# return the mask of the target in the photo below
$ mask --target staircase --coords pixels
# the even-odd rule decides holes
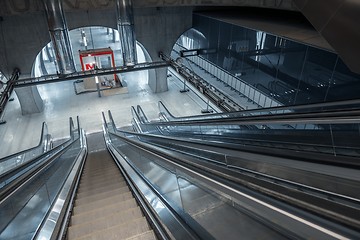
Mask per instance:
[[[78,189],[70,223],[67,234],[67,239],[89,239],[93,240],[98,239],[132,239],[151,240],[156,238],[154,233],[132,195],[124,179],[109,153],[106,149],[90,152],[87,158]],[[89,142],[94,138],[103,141],[101,134],[100,137],[94,134],[93,136],[88,136]],[[91,144],[89,144],[89,151],[91,151]]]

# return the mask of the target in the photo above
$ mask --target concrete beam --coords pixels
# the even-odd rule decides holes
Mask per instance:
[[[354,72],[360,74],[360,56],[356,53],[360,52],[360,30],[358,23],[360,19],[359,15],[360,9],[360,1],[344,0],[333,0],[324,2],[320,0],[294,0],[294,2],[303,14],[311,23],[316,29],[328,42],[339,55],[348,67]]]
[[[197,6],[245,6],[254,7],[271,8],[287,10],[298,11],[292,0],[284,0],[280,1],[272,0],[209,0],[205,1],[197,0],[133,0],[134,8],[161,7]],[[11,0],[0,0],[0,16],[5,16],[22,14],[26,13],[43,12],[43,7],[40,0],[21,0],[17,1]],[[115,0],[63,0],[64,11],[92,10],[115,9]]]

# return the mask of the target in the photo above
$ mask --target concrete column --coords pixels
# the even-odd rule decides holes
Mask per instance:
[[[159,56],[159,51],[166,55],[170,56],[172,48],[179,37],[186,31],[192,27],[192,7],[175,8],[167,7],[165,8],[147,8],[141,9],[135,8],[135,20],[137,40],[140,42],[147,51],[149,56],[145,60],[158,61],[162,60]],[[167,77],[167,68],[160,68],[162,69],[149,70],[149,78],[148,83],[151,89],[155,93],[160,93],[168,90]]]
[[[44,108],[44,104],[42,99],[41,99],[40,95],[36,86],[32,86],[34,87],[29,87],[15,88],[15,93],[16,93],[20,103],[22,112],[23,115],[42,112]]]
[[[155,71],[155,75],[153,75],[149,74],[149,79],[148,83],[153,92],[158,93],[168,91],[167,76],[168,67],[164,68],[156,68]]]
[[[63,74],[75,72],[75,66],[72,52],[72,48],[69,36],[66,22],[64,14],[61,0],[43,0],[44,5],[47,18],[49,31],[54,50],[57,63],[58,73]]]
[[[123,56],[123,62],[125,66],[132,66],[137,64],[136,44],[136,40],[134,28],[134,18],[133,11],[132,0],[116,0],[117,5],[118,29],[120,35],[120,39]]]

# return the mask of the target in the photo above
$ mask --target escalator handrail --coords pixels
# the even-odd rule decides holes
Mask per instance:
[[[158,141],[156,142],[174,143],[173,146],[179,146],[177,145],[185,146],[190,149],[190,148],[195,149],[201,152],[206,153],[216,154],[218,156],[223,155],[224,159],[227,157],[231,156],[231,154],[225,153],[220,153],[215,150],[208,150],[215,146],[213,145],[209,145],[206,141],[204,142],[200,140],[195,140],[181,139],[173,137],[153,135],[151,134],[146,134],[130,132],[121,130],[117,130],[126,136],[131,135],[144,138],[155,139]],[[223,165],[227,167],[234,167],[226,162],[219,161],[218,159],[208,159],[207,157],[203,157],[203,155],[197,155],[197,158],[202,158],[214,163],[218,165]],[[348,200],[360,204],[360,200],[354,198],[341,196]],[[122,138],[125,138],[117,133],[111,133],[115,136]],[[177,151],[177,148],[168,148],[173,151]],[[188,152],[181,152],[187,155],[192,155]],[[155,146],[159,146],[158,144],[151,143]],[[262,154],[259,152],[256,153],[260,156]],[[207,149],[203,148],[204,145],[207,146]],[[160,146],[164,147],[161,143]]]
[[[131,145],[140,149],[144,150],[148,153],[153,154],[164,157],[164,159],[168,159],[167,163],[171,164],[172,161],[173,163],[173,158],[177,158],[171,154],[162,152],[162,153],[156,150],[155,151],[156,147],[150,144],[141,142],[137,140],[133,139],[130,139],[124,136],[116,135],[115,136],[120,138]],[[204,178],[203,174],[201,172],[197,172],[190,170],[195,168],[193,167],[188,168],[188,167],[184,165],[183,167],[190,169],[184,172],[191,175],[189,176],[195,175],[197,176],[193,178],[200,179],[211,179],[209,178]],[[235,190],[231,187],[229,186],[225,188],[231,191],[230,192]],[[218,181],[214,179],[209,180],[213,182],[213,183],[218,182]],[[182,165],[180,164],[176,164],[174,161],[174,164],[178,165]],[[217,183],[215,183],[220,185],[222,184]],[[184,171],[183,169],[180,171]]]
[[[150,122],[149,121],[141,106],[139,105],[137,105],[137,109],[136,107],[138,115],[142,121],[146,122]]]
[[[37,162],[43,158],[45,158],[45,160],[38,165],[35,166],[28,170],[20,176],[18,177],[14,180],[1,189],[0,194],[0,205],[6,199],[10,198],[12,194],[13,194],[26,182],[37,175],[42,168],[47,165],[58,157],[62,155],[65,151],[71,147],[74,142],[76,142],[76,138],[75,140],[69,140],[65,143],[51,150],[50,149],[52,156],[47,156],[51,153],[47,153],[40,156],[35,159],[31,162],[29,162],[29,165],[23,167],[31,166],[35,162]],[[20,168],[19,171],[14,172],[14,174],[20,172]],[[9,176],[4,176],[7,177]]]
[[[10,197],[13,194],[26,182],[30,179],[34,177],[42,168],[42,167],[47,165],[54,160],[63,153],[74,144],[79,137],[74,136],[74,132],[79,131],[74,129],[73,120],[70,117],[70,129],[72,137],[65,142],[54,148],[36,157],[22,165],[19,166],[5,173],[0,176],[0,183],[10,180],[9,183],[0,189],[0,204]],[[20,176],[16,176],[20,174]]]
[[[117,164],[125,177],[129,185],[132,189],[137,197],[141,204],[143,208],[150,210],[148,211],[146,210],[147,213],[155,216],[149,216],[153,224],[156,228],[156,232],[160,233],[160,236],[164,239],[172,239],[174,238],[167,228],[156,215],[154,211],[150,209],[151,208],[151,203],[146,203],[147,201],[142,194],[139,189],[137,189],[136,185],[126,171],[122,165],[120,168],[120,162],[118,158],[121,157],[113,144],[110,139],[110,134],[114,134],[109,131],[108,127],[109,125],[106,120],[104,113],[102,113],[103,123],[103,128],[105,140],[107,146],[111,154],[116,160]],[[125,159],[123,158],[136,173],[159,199],[160,202],[163,202],[163,198],[159,194],[156,189],[154,189],[152,185],[140,174],[139,174],[137,169]],[[199,239],[192,231],[193,230],[186,228],[188,227],[183,226],[186,233],[189,234],[187,239]],[[109,124],[112,125],[114,124],[110,111],[108,111],[111,123]],[[177,214],[173,212],[174,211],[170,208],[167,209],[172,213],[173,216],[177,216]],[[115,127],[114,132],[118,131]]]
[[[45,155],[47,154],[51,154],[55,151],[51,151],[53,150],[52,148],[51,150],[45,151],[41,154],[37,156],[36,156],[25,163],[14,168],[2,174],[0,174],[0,183],[7,179],[8,178],[15,175],[20,172],[21,172],[21,170],[26,168],[34,163]],[[73,121],[73,120],[70,116],[69,120],[70,132],[70,138],[66,141],[55,148],[54,149],[58,149],[70,143],[70,142],[75,140],[75,133],[78,132],[79,126],[79,120],[77,117],[78,129],[75,129]],[[47,126],[45,122],[43,124],[46,128],[46,132],[47,130]],[[42,132],[42,137],[45,129],[43,127]],[[14,154],[16,155],[14,156],[18,155],[20,154]],[[41,146],[41,141],[40,144]],[[24,150],[27,151],[29,150]]]
[[[169,116],[175,120],[185,120],[198,119],[200,118],[205,119],[209,119],[213,118],[220,119],[225,118],[231,116],[236,116],[239,114],[243,115],[247,114],[250,115],[256,113],[260,113],[278,111],[283,111],[304,110],[314,108],[318,108],[331,107],[358,104],[360,105],[360,99],[355,99],[351,100],[335,101],[333,102],[319,103],[304,105],[299,105],[283,106],[255,109],[246,110],[234,112],[224,113],[215,113],[203,115],[197,115],[182,117],[178,117],[174,116],[164,104],[160,100],[158,104],[160,112],[161,112],[160,104]],[[359,108],[352,110],[342,110],[337,109],[338,112],[343,114],[349,112],[354,112],[354,114],[359,112]],[[314,113],[335,112],[333,110],[321,111],[311,111],[308,113]],[[270,115],[268,114],[261,114],[264,115]]]
[[[159,114],[163,113],[162,109],[165,110],[165,115],[169,120],[168,116],[170,116],[170,118],[176,120],[174,119],[178,119],[178,120],[187,118],[189,117],[175,117],[165,105],[162,101],[158,101],[158,108],[160,112],[159,113]],[[190,118],[194,117],[195,118],[204,117],[204,115],[196,115],[194,116],[189,116]],[[208,114],[212,116],[218,115],[220,115],[223,113],[216,113],[214,114]]]
[[[206,136],[207,139],[196,138],[197,135],[186,135],[186,138],[171,136],[167,136],[154,134],[124,131],[125,130],[118,130],[113,134],[118,134],[118,133],[140,137],[151,138],[167,142],[176,142],[207,146],[216,147],[222,146],[228,149],[233,149],[244,152],[249,152],[259,154],[265,154],[284,157],[290,157],[294,160],[301,160],[307,162],[315,161],[335,165],[340,165],[344,167],[349,167],[358,169],[360,165],[357,160],[357,157],[350,155],[345,155],[339,154],[335,155],[319,151],[319,152],[289,148],[284,147],[273,150],[273,147],[262,146],[258,145],[247,145],[236,143],[230,140],[225,142],[226,137],[220,135],[216,135],[217,139],[215,140],[211,139],[211,136]],[[330,145],[320,145],[285,142],[279,142],[277,143],[302,146],[329,148],[327,149],[333,150],[334,146]],[[283,150],[283,154],[278,153],[278,149]],[[357,150],[359,149],[350,147],[346,149]],[[250,141],[263,141],[261,140],[256,140],[250,139]],[[336,148],[344,149],[346,147],[338,147]],[[338,159],[340,155],[342,159]],[[248,139],[241,139],[246,141]],[[270,140],[265,142],[271,142]],[[303,154],[298,154],[300,152]]]
[[[260,115],[254,116],[232,117],[225,118],[203,119],[188,120],[184,121],[179,120],[163,122],[159,121],[156,122],[142,123],[146,125],[161,126],[191,125],[225,125],[232,124],[239,125],[268,124],[302,124],[306,123],[313,124],[339,124],[356,123],[360,122],[359,118],[358,118],[360,110],[348,112],[327,112],[305,113],[289,113],[278,115]],[[345,116],[344,113],[348,113]]]
[[[44,151],[48,150],[46,145],[48,145],[48,141],[49,139],[47,138],[49,135],[47,131],[47,126],[46,122],[43,122],[42,125],[41,136],[38,144],[34,147],[18,152],[4,157],[0,159],[0,165],[2,161],[3,162],[10,160],[10,159],[18,157],[19,155],[23,155],[27,153],[32,152],[36,150],[41,147],[43,147]]]
[[[80,182],[81,173],[83,169],[85,160],[87,153],[87,146],[85,134],[85,131],[79,128],[79,133],[80,145],[81,149],[79,153],[76,157],[72,169],[66,177],[66,179],[63,184],[63,185],[46,216],[37,230],[34,239],[63,239],[63,237],[66,232],[66,228],[68,225],[68,221],[70,218],[71,212],[76,194],[76,190]],[[78,120],[78,127],[80,127]]]

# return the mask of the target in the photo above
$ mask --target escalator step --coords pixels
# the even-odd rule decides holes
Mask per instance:
[[[126,240],[155,240],[157,239],[153,231],[152,230],[129,238],[126,238]]]
[[[89,167],[84,169],[83,174],[84,176],[91,175],[106,174],[106,173],[119,172],[119,170],[115,164],[109,166],[103,167],[99,167],[101,168],[95,167],[91,168]]]
[[[80,224],[85,222],[92,221],[95,219],[119,212],[133,211],[140,211],[137,204],[133,199],[128,199],[130,200],[122,201],[124,202],[110,204],[101,208],[94,209],[91,211],[80,213],[76,215],[73,215],[71,219],[71,225]],[[128,210],[124,211],[124,209]]]
[[[117,213],[108,215],[104,217],[98,218],[93,219],[93,221],[87,222],[80,224],[74,225],[68,228],[68,237],[72,239],[81,237],[92,233],[98,231],[105,229],[110,228],[116,225],[123,224],[143,218],[143,216],[141,212],[140,211],[136,212],[129,212],[132,214],[126,214],[126,211],[122,211]]]
[[[116,225],[112,227],[103,230],[97,231],[87,235],[85,235],[79,238],[75,238],[73,239],[84,240],[102,240],[104,239],[111,240],[126,239],[146,232],[150,230],[149,226],[145,218],[145,217],[138,219],[125,223]],[[70,240],[74,238],[68,238]]]
[[[79,188],[80,189],[83,191],[84,190],[94,188],[101,188],[108,185],[108,184],[113,183],[118,183],[125,182],[123,181],[125,180],[116,178],[117,179],[103,179],[96,181],[89,180],[85,182],[83,181],[80,183]]]
[[[82,204],[73,208],[73,214],[75,215],[79,213],[83,213],[88,211],[92,211],[94,209],[103,207],[115,202],[119,202],[134,198],[131,192],[127,192],[119,195],[115,195],[115,196],[99,200],[90,203],[84,204]]]
[[[100,188],[93,189],[95,188],[89,189],[83,189],[85,190],[79,189],[78,192],[77,197],[80,198],[93,195],[94,194],[105,192],[112,190],[114,190],[128,185],[124,182],[119,182],[121,183],[110,183],[107,185]]]
[[[79,198],[81,199],[76,199],[74,207],[79,205],[88,203],[94,201],[103,199],[109,197],[119,194],[127,192],[129,192],[129,188],[126,186],[125,187],[119,188],[111,191],[98,193],[92,195],[87,197]]]

